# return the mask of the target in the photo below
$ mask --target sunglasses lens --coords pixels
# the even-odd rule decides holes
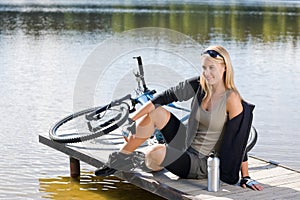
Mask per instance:
[[[211,57],[216,58],[218,56],[217,52],[210,50],[209,49],[208,53]]]
[[[205,52],[204,53],[210,54],[208,55],[212,57],[213,58],[217,58],[215,57],[219,56],[223,58],[223,56],[216,51],[212,50],[208,50]]]

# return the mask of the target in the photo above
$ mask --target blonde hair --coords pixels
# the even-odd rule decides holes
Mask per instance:
[[[211,46],[204,50],[205,53],[208,50],[213,50],[219,53],[222,56],[218,56],[214,58],[210,56],[210,55],[206,53],[201,55],[201,60],[205,58],[206,58],[216,63],[223,64],[225,65],[225,71],[223,75],[223,80],[226,90],[230,89],[237,93],[240,97],[240,95],[234,83],[234,74],[232,64],[229,53],[228,52],[224,47],[217,45],[219,46]],[[202,88],[205,92],[205,96],[204,99],[211,96],[211,89],[207,83],[206,83],[205,79],[202,74],[200,79],[200,83]]]

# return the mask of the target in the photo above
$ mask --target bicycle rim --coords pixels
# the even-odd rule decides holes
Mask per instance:
[[[93,139],[109,133],[115,130],[121,126],[127,119],[129,114],[129,106],[125,103],[120,103],[122,104],[112,106],[108,110],[106,106],[86,109],[75,113],[68,116],[57,122],[49,131],[49,135],[51,139],[57,142],[64,143],[74,143],[81,142]],[[100,109],[100,113],[101,117],[99,120],[92,122],[92,125],[97,128],[97,131],[91,131],[88,126],[85,117],[86,114],[90,113],[95,111],[96,109]]]

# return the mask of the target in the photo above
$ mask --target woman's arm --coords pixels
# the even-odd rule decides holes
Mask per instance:
[[[227,112],[229,116],[229,119],[231,119],[235,117],[240,114],[243,110],[243,107],[241,103],[241,99],[238,93],[234,92],[231,92],[227,100],[227,106],[226,104],[227,110]],[[243,161],[241,167],[241,176],[242,178],[247,177],[250,179],[248,167],[248,161]],[[259,184],[256,181],[255,184],[251,185],[250,188],[252,188],[254,190],[263,190],[263,187]],[[245,188],[248,186],[245,184],[240,185],[244,188]]]
[[[245,178],[246,177],[250,179],[251,180],[249,175],[248,166],[248,161],[244,161],[243,163],[242,161],[241,170],[241,174],[242,178]],[[251,189],[260,191],[264,189],[263,188],[260,184],[255,181],[254,183],[256,184],[252,184],[250,185],[252,186],[247,186],[250,187]],[[241,184],[241,185],[244,189],[245,187],[246,189],[247,185],[245,184],[247,183]]]
[[[153,104],[157,107],[162,105],[166,105],[173,102],[181,101],[185,101],[190,99],[195,96],[196,93],[199,87],[200,87],[199,76],[198,77],[194,77],[178,83],[176,86],[172,87],[156,96],[151,100]]]
[[[131,118],[135,121],[146,114],[147,114],[154,110],[156,107],[177,101],[179,100],[180,101],[187,100],[193,97],[195,94],[200,85],[199,81],[199,77],[193,77],[177,84],[176,86],[172,87],[165,91],[159,94],[151,100],[149,101],[145,104],[137,111],[133,114]]]
[[[248,161],[244,161],[243,163],[242,161],[241,170],[241,177],[244,177],[249,176],[248,165]]]

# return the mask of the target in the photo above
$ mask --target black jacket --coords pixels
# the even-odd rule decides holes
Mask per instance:
[[[253,110],[255,106],[242,101],[243,112],[238,115],[232,119],[227,121],[225,124],[224,134],[222,140],[220,152],[220,176],[221,180],[227,183],[232,184],[236,184],[239,179],[239,172],[241,167],[241,163],[247,159],[246,147],[251,127],[253,116]]]

